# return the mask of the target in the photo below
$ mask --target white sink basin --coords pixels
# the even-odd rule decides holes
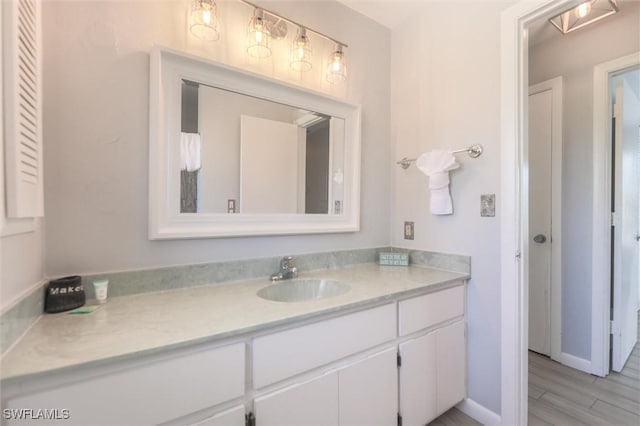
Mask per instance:
[[[343,282],[320,279],[302,279],[277,283],[261,289],[257,293],[258,296],[266,300],[282,302],[299,302],[329,298],[344,294],[350,290],[350,286]]]

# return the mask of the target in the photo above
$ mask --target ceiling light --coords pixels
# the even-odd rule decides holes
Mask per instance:
[[[549,22],[555,26],[560,31],[565,34],[600,20],[619,11],[618,5],[616,0],[588,0],[549,19]]]

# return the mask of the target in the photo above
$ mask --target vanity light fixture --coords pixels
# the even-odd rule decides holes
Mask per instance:
[[[568,33],[600,20],[619,11],[617,0],[586,0],[578,5],[567,10],[549,19],[549,22],[564,34]]]
[[[344,49],[348,47],[345,43],[282,16],[272,11],[263,8],[247,0],[237,0],[253,9],[253,14],[247,30],[247,52],[250,56],[258,58],[266,58],[271,56],[272,52],[270,44],[274,40],[284,39],[287,35],[287,23],[298,28],[297,34],[291,43],[289,60],[291,69],[298,71],[309,71],[312,67],[312,51],[309,33],[334,43],[335,47],[329,57],[326,79],[331,83],[339,83],[346,80],[347,74]],[[215,0],[190,0],[191,4],[189,17],[190,21],[189,26],[191,32],[198,38],[209,41],[219,40],[218,22]]]
[[[271,56],[270,41],[270,31],[264,19],[264,14],[263,10],[255,7],[253,16],[249,22],[248,33],[248,42],[247,51],[249,55],[258,58],[265,58]]]
[[[326,78],[330,83],[334,83],[346,80],[347,72],[346,66],[344,58],[344,54],[343,45],[336,43],[334,50],[329,56],[328,61],[327,74]]]
[[[312,53],[311,44],[309,38],[306,34],[306,29],[303,27],[299,27],[297,34],[292,43],[290,54],[290,67],[297,71],[309,71],[312,67]]]
[[[190,22],[189,24],[191,33],[198,38],[207,41],[215,41],[219,39],[218,22],[215,0],[194,0],[191,2],[190,15]]]

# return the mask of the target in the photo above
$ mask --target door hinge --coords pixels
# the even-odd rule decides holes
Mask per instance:
[[[619,330],[615,321],[611,320],[610,323],[610,334],[615,335],[616,335],[620,334],[620,330]]]
[[[398,412],[397,419],[397,424],[398,426],[402,426],[403,423],[401,414],[399,413]]]
[[[520,261],[521,257],[521,253],[520,250],[518,250],[515,255],[516,261]]]
[[[402,365],[402,358],[400,352],[398,352],[397,355],[397,367],[401,367]]]
[[[255,426],[256,422],[256,420],[254,415],[252,412],[248,412],[250,413],[245,414],[245,426]]]
[[[616,212],[611,212],[611,226],[613,227],[617,226],[618,218],[618,216]]]

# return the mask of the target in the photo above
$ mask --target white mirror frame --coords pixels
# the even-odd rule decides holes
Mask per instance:
[[[360,216],[361,107],[333,97],[167,48],[156,46],[151,51],[150,74],[149,184],[149,239],[171,239],[324,233],[359,232]],[[174,195],[179,192],[179,173],[170,178],[179,158],[176,142],[172,147],[170,135],[179,135],[180,125],[181,85],[182,78],[215,87],[345,119],[345,147],[344,198],[342,214],[247,214],[179,213],[179,200]]]

